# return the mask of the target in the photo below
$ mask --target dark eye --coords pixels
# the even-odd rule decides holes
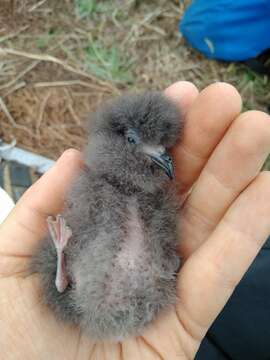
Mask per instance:
[[[128,139],[128,142],[132,144],[136,144],[136,140],[131,136],[128,136],[127,141]]]
[[[137,130],[131,129],[129,129],[126,134],[127,140],[130,144],[138,144],[139,142],[139,137],[136,131]]]

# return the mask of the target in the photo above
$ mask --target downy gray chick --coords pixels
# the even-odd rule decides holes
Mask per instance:
[[[84,153],[85,167],[75,180],[67,197],[64,212],[54,220],[51,216],[48,220],[50,233],[33,257],[32,269],[40,274],[44,300],[53,310],[60,319],[77,324],[91,335],[92,339],[122,340],[128,336],[140,334],[147,324],[153,320],[161,310],[175,303],[176,299],[176,274],[179,268],[180,260],[176,253],[176,245],[179,238],[177,228],[177,198],[175,184],[173,177],[173,165],[167,149],[172,147],[180,137],[183,123],[178,110],[161,92],[148,92],[143,94],[124,96],[109,104],[94,115],[91,119],[89,141]]]

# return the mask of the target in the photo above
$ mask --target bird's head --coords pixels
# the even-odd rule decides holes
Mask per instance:
[[[143,94],[123,96],[109,104],[96,114],[91,120],[89,142],[86,153],[86,161],[89,166],[100,172],[106,173],[121,180],[136,182],[136,184],[146,183],[153,180],[160,181],[166,181],[173,178],[173,163],[168,151],[177,141],[181,132],[182,123],[179,111],[176,106],[160,92],[148,92]]]

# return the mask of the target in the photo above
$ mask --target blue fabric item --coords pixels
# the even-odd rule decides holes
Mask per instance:
[[[270,0],[193,0],[186,10],[180,24],[180,30],[189,43],[208,57],[218,59],[229,61],[240,61],[255,57],[268,48],[270,48]]]

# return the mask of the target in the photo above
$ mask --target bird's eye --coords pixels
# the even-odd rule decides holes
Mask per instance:
[[[139,137],[137,133],[134,129],[129,129],[127,132],[126,137],[127,135],[127,141],[131,144],[138,144],[139,142]]]
[[[136,144],[136,140],[131,136],[128,136],[127,141],[128,139],[128,142],[132,144]]]

